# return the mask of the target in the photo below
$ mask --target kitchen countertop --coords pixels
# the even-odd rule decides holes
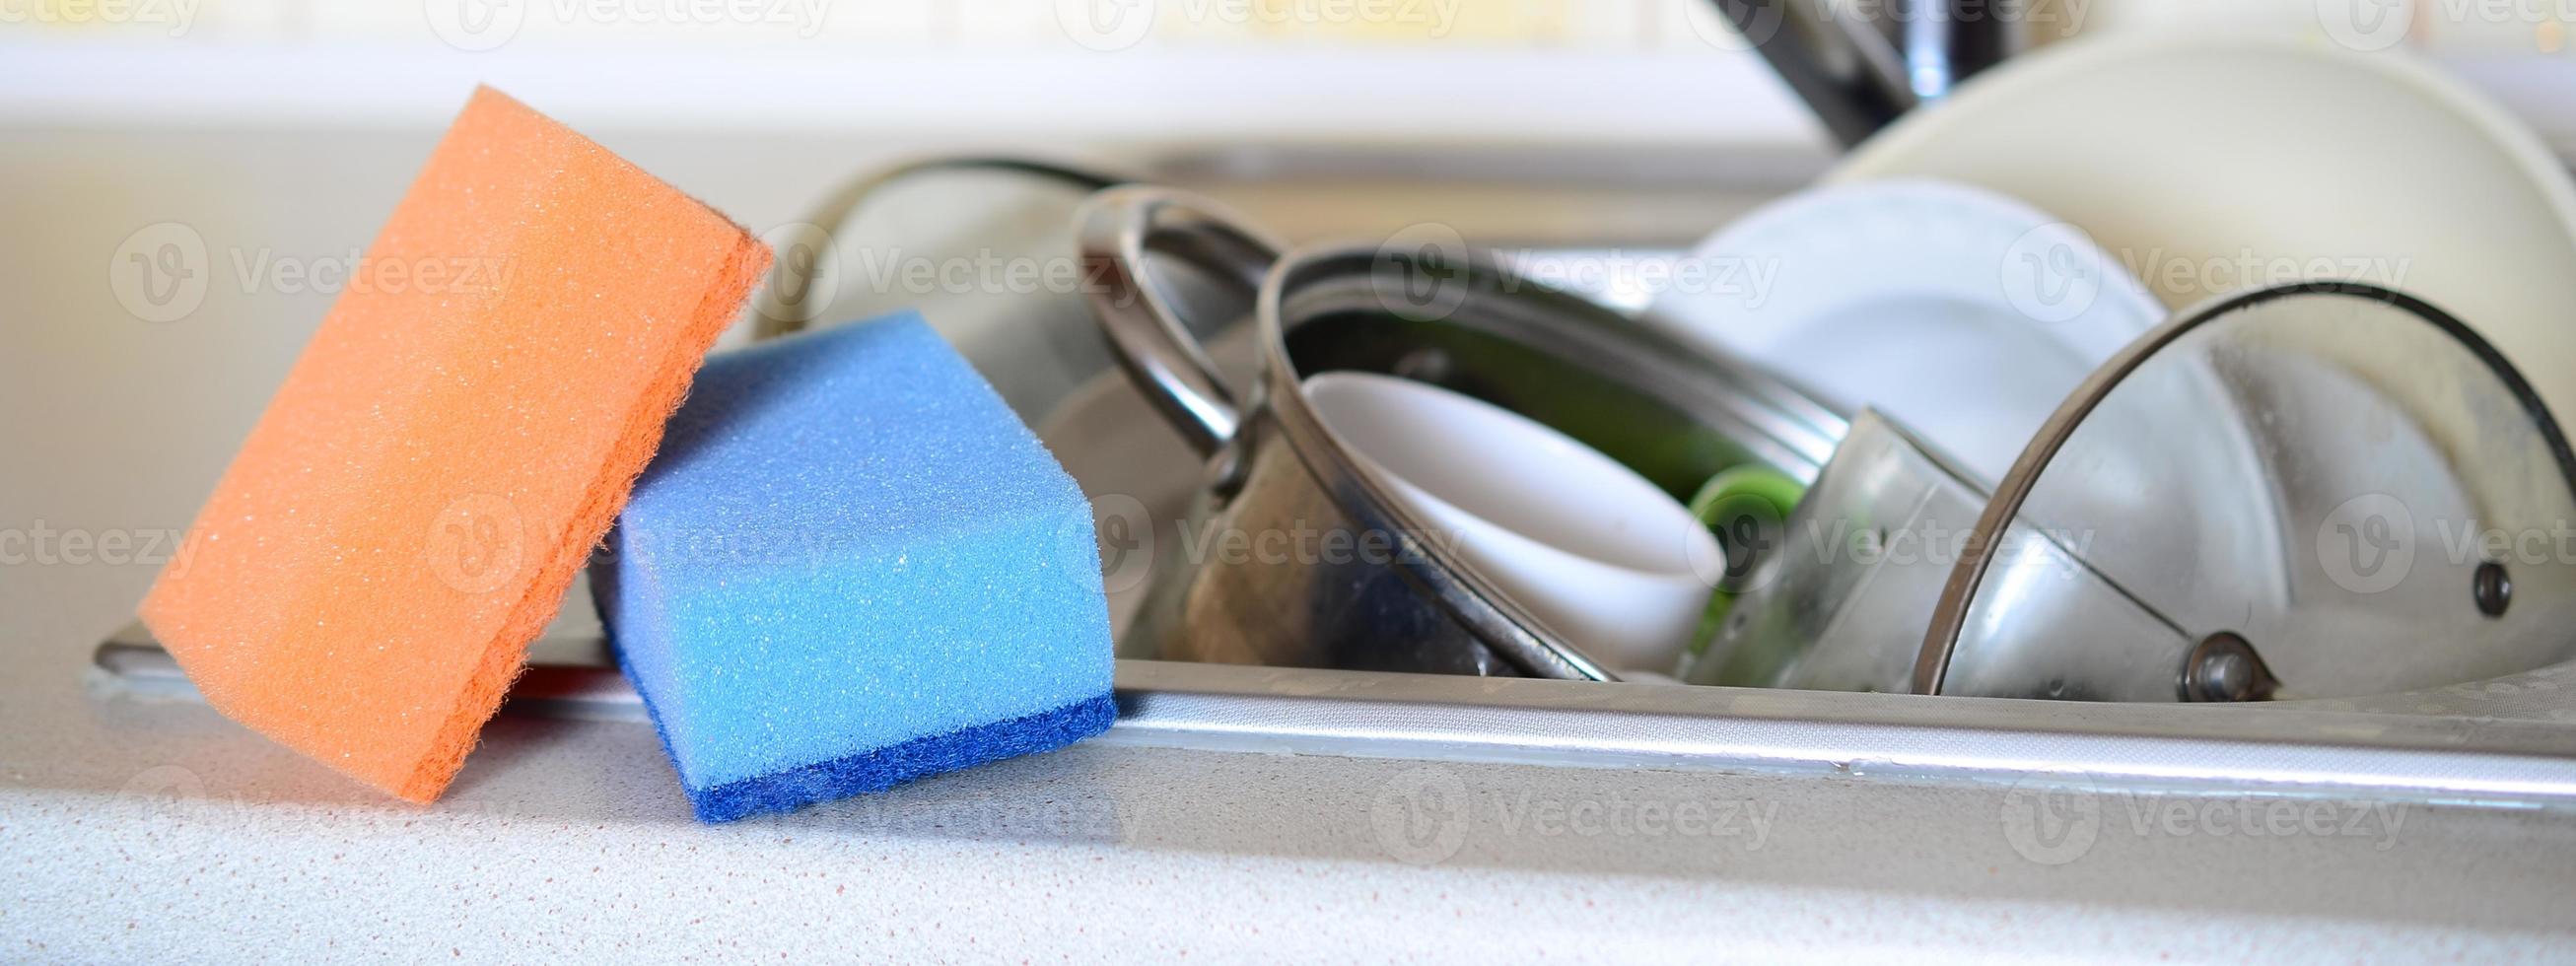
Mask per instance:
[[[35,594],[113,624],[142,582],[129,574],[9,582],[0,747],[1,956],[50,961],[313,957],[466,958],[882,955],[1129,960],[1141,952],[1198,958],[1783,961],[1906,947],[1927,960],[1997,956],[2102,960],[2562,960],[2569,945],[2576,820],[2562,812],[2408,804],[2332,804],[2333,821],[2282,836],[2227,813],[2276,808],[2281,799],[2097,796],[2086,833],[2032,839],[2025,789],[1835,779],[1294,756],[1123,746],[1118,737],[928,780],[879,796],[716,828],[693,823],[649,725],[501,716],[444,800],[423,808],[389,801],[237,727],[200,704],[114,695],[87,672],[91,625],[43,618]]]
[[[383,799],[230,723],[200,704],[120,693],[91,670],[91,647],[130,618],[154,564],[23,556],[0,563],[0,959],[47,961],[364,958],[485,960],[583,954],[639,960],[739,957],[1388,960],[1801,960],[1898,951],[1917,959],[2565,961],[2576,937],[2576,812],[2427,801],[2355,803],[2221,795],[2042,794],[2022,786],[1191,751],[1102,739],[798,813],[714,828],[694,824],[649,725],[501,716],[444,800],[423,808]],[[124,135],[57,131],[0,140],[0,347],[0,531],[146,535],[183,527],[330,297],[239,280],[235,258],[335,256],[365,240],[417,165],[430,135]],[[650,135],[602,140],[756,227],[791,219],[806,193],[865,152],[848,146],[724,145]],[[138,228],[184,222],[209,241],[214,282],[199,312],[176,322],[143,322],[121,309],[108,279],[113,253]]]

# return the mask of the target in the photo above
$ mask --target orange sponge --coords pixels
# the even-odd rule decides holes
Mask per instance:
[[[503,94],[480,88],[432,154],[198,517],[192,553],[163,570],[141,614],[214,706],[235,720],[355,778],[414,802],[432,800],[447,786],[579,568],[620,510],[703,356],[769,263],[769,249],[726,218]]]

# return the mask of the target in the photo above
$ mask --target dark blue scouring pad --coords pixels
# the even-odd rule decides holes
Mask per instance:
[[[625,672],[645,701],[700,820],[720,822],[888,788],[930,774],[1062,746],[1106,729],[1114,717],[1111,640],[1089,507],[1078,487],[983,379],[916,316],[909,313],[710,358],[593,568],[595,594]]]

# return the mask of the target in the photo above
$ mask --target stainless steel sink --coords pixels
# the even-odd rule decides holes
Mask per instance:
[[[1155,747],[1588,767],[1833,774],[1858,779],[2135,787],[2576,808],[2576,666],[2553,667],[2504,679],[2381,697],[2226,706],[2097,704],[1948,697],[1430,676],[1125,660],[1117,666],[1121,720],[1101,741]],[[1224,200],[1296,242],[1331,236],[1379,239],[1425,221],[1446,225],[1481,243],[1523,247],[1523,259],[1666,257],[1712,225],[1803,181],[1818,159],[1782,156],[1695,167],[1686,159],[1628,158],[1606,165],[1580,157],[1362,155],[1281,149],[1192,156],[1155,165],[1173,182]],[[644,721],[642,706],[617,672],[579,585],[564,616],[532,650],[534,665],[510,696],[508,713]],[[100,644],[94,660],[106,692],[193,695],[174,664],[139,625]],[[1637,292],[1606,285],[1589,294],[1634,308]],[[1195,480],[1178,480],[1144,502],[1184,496]],[[1167,505],[1149,519],[1177,520]]]
[[[2369,700],[2230,705],[2118,704],[1440,676],[1130,660],[1117,662],[1118,721],[1102,742],[1188,749],[1589,767],[1835,775],[1864,780],[1977,782],[2070,787],[2270,793],[2576,809],[2576,669],[2548,668],[2508,685],[2477,684]],[[505,714],[646,722],[642,703],[611,663],[606,642],[577,611],[532,647],[536,662],[511,693]],[[94,659],[105,690],[159,698],[195,696],[174,662],[138,624],[102,643]]]

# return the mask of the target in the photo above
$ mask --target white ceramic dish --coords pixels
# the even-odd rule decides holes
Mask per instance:
[[[2397,51],[2366,55],[2319,43],[2164,38],[2075,42],[2037,52],[1976,77],[1943,104],[1908,117],[1855,150],[1825,183],[1843,185],[1889,178],[1935,177],[2002,191],[2078,224],[2174,308],[2268,282],[2323,275],[2375,282],[2422,297],[2460,318],[2503,350],[2562,419],[2576,407],[2576,252],[2576,193],[2565,167],[2522,125],[2470,89]]]
[[[1545,425],[1471,397],[1413,380],[1360,372],[1325,372],[1304,380],[1305,393],[1324,424],[1410,509],[1457,540],[1462,557],[1551,630],[1615,669],[1669,672],[1691,637],[1723,567],[1722,550],[1683,505],[1625,466]]]
[[[1988,190],[1930,180],[1902,180],[1810,190],[1766,206],[1711,237],[1688,257],[1710,270],[1689,276],[1713,280],[1707,287],[1675,283],[1658,298],[1648,316],[1688,340],[1755,360],[1852,411],[1871,406],[1891,415],[1990,483],[2001,478],[2041,423],[2097,364],[2161,320],[2165,309],[2118,262],[2057,218]]]

